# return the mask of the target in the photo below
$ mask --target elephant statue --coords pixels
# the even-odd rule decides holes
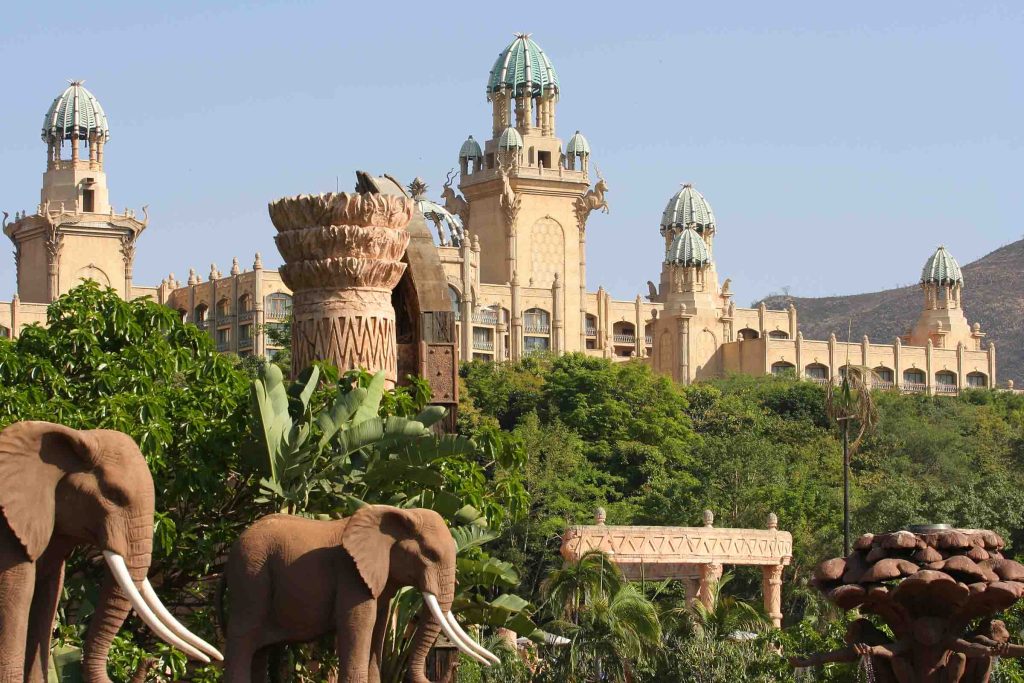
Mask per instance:
[[[424,671],[428,653],[441,630],[457,648],[484,665],[500,661],[466,634],[450,611],[455,589],[456,545],[446,523],[437,512],[426,509],[402,509],[381,505],[368,505],[347,518],[324,521],[282,514],[265,516],[243,532],[230,551],[219,597],[221,620],[226,632],[226,683],[266,681],[269,649],[276,644],[306,642],[333,633],[339,660],[338,683],[379,683],[383,644],[388,626],[388,604],[401,587],[411,586],[423,593],[424,605],[412,645],[409,680],[414,683],[429,683]],[[227,589],[230,604],[224,619],[223,591]]]
[[[0,431],[0,558],[0,682],[45,683],[48,673],[50,639],[62,586],[65,560],[75,547],[92,546],[101,550],[108,569],[85,640],[82,662],[83,678],[87,683],[109,683],[106,667],[108,652],[130,609],[134,609],[154,634],[191,657],[204,662],[222,658],[218,651],[181,625],[158,599],[147,577],[151,559],[155,501],[154,487],[148,466],[137,445],[127,434],[109,430],[81,431],[46,422],[17,422]]]

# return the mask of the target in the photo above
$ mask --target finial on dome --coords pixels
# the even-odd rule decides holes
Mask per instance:
[[[256,252],[253,267],[254,271],[255,270],[263,269],[263,264],[261,254],[260,252]]]
[[[232,262],[231,275],[239,275],[241,271],[239,261],[237,257],[234,257]]]
[[[194,268],[189,268],[189,275],[187,283],[190,287],[199,283],[199,279],[197,274]]]

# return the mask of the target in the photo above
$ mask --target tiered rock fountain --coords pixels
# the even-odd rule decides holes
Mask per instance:
[[[1008,634],[1002,624],[991,617],[1011,606],[1024,595],[1024,566],[1002,556],[1003,539],[993,531],[952,529],[944,525],[928,525],[880,535],[865,534],[856,541],[849,557],[829,559],[816,567],[814,583],[837,607],[879,617],[893,632],[892,640],[865,619],[854,621],[847,635],[848,648],[792,661],[795,666],[861,659],[871,678],[880,683],[987,683],[995,659],[1000,656],[1020,656],[1024,648],[1007,644]]]
[[[415,205],[408,198],[372,193],[330,193],[283,198],[269,204],[270,217],[277,230],[276,243],[286,263],[280,270],[282,279],[294,292],[292,347],[293,374],[297,374],[316,360],[328,360],[341,370],[361,368],[371,371],[383,370],[388,384],[393,385],[397,378],[395,315],[390,295],[407,267],[402,261],[410,236],[406,229]]]

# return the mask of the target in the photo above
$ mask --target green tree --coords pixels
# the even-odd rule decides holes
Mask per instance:
[[[87,281],[48,306],[47,327],[28,327],[16,341],[0,341],[0,426],[24,419],[48,420],[77,428],[106,428],[124,431],[137,441],[150,466],[156,486],[157,514],[151,575],[162,600],[172,609],[187,605],[194,611],[184,619],[189,629],[214,642],[212,611],[205,607],[205,597],[220,571],[224,550],[256,514],[256,482],[238,457],[245,434],[246,376],[215,351],[209,337],[193,326],[183,324],[175,312],[150,300],[123,301],[116,292]],[[62,602],[57,648],[78,647],[101,579],[102,564],[84,550],[71,557],[66,574],[66,599]],[[111,659],[114,677],[125,681],[145,657],[153,657],[180,676],[184,673],[185,657],[154,641],[147,630],[131,621],[115,644]]]

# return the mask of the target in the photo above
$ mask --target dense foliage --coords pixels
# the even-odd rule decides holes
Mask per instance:
[[[819,560],[842,553],[842,452],[838,430],[827,414],[825,388],[793,379],[740,376],[681,388],[637,363],[615,364],[608,360],[570,355],[556,358],[533,356],[513,365],[467,364],[460,427],[470,433],[491,424],[509,430],[522,441],[530,455],[524,480],[531,497],[529,515],[507,528],[502,553],[524,569],[524,594],[540,600],[543,578],[559,566],[560,534],[567,524],[589,524],[598,505],[606,508],[609,524],[696,525],[704,508],[715,511],[715,526],[763,528],[770,511],[794,537],[794,559],[785,574],[783,610],[790,628],[782,641],[791,649],[830,648],[841,642],[842,626],[807,585],[810,571]],[[994,529],[1019,546],[1024,520],[1024,395],[975,390],[955,398],[876,392],[877,424],[864,437],[853,460],[853,533],[896,529],[912,523],[935,522]],[[689,671],[685,651],[702,660],[712,655],[723,662],[724,680],[735,680],[735,661],[758,660],[760,650],[665,629],[677,672]],[[760,604],[760,573],[739,568],[728,590],[753,604]],[[791,675],[775,663],[749,664],[751,680],[783,680]],[[664,614],[678,607],[678,596],[670,590],[657,598]],[[827,675],[850,681],[850,667],[837,667]],[[700,676],[712,676],[716,667],[704,667]]]

